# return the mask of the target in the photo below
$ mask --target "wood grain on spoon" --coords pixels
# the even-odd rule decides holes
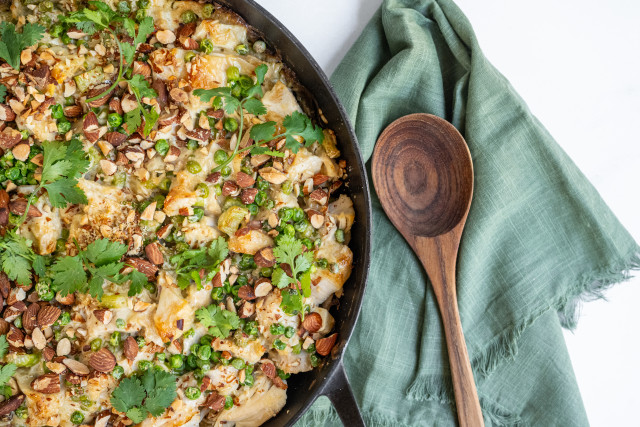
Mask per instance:
[[[470,153],[464,139],[452,125],[444,120],[428,114],[413,114],[397,120],[387,127],[376,144],[372,164],[372,174],[375,187],[387,216],[408,242],[420,260],[430,279],[441,312],[446,338],[459,422],[461,426],[484,426],[483,419],[468,355],[458,310],[455,275],[457,254],[462,233],[470,207],[473,190],[473,168]]]

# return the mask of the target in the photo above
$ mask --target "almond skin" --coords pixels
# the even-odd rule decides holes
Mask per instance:
[[[71,371],[72,372],[77,375],[88,375],[90,372],[89,368],[85,365],[84,364],[73,359],[67,358],[68,359],[64,359],[62,363],[64,363]]]
[[[28,203],[26,199],[22,198],[19,198],[9,203],[9,211],[15,215],[22,215],[25,213]],[[41,217],[42,214],[39,209],[30,204],[27,216],[30,217]]]
[[[0,209],[7,208],[8,208],[9,204],[9,200],[10,198],[8,193],[4,189],[0,189]]]
[[[258,267],[273,267],[275,264],[275,258],[272,247],[267,247],[258,251],[254,256],[254,261]]]
[[[322,328],[322,317],[317,312],[312,312],[307,315],[304,320],[302,324],[305,330],[309,331],[310,333],[314,333],[318,331]]]
[[[113,314],[110,310],[106,309],[100,309],[98,310],[94,310],[93,314],[99,321],[106,325],[110,323],[113,318]]]
[[[310,199],[314,200],[315,201],[321,205],[325,205],[327,203],[328,199],[328,195],[326,191],[321,189],[316,189],[309,195]]]
[[[28,306],[27,310],[23,313],[22,317],[23,327],[27,333],[31,333],[37,325],[37,314],[40,309],[40,305],[36,303],[33,303]]]
[[[150,262],[156,265],[162,265],[164,262],[163,254],[162,253],[157,242],[149,243],[145,248],[145,253]]]
[[[313,176],[313,185],[317,187],[329,180],[329,177],[326,175],[321,174],[317,174]]]
[[[255,184],[255,179],[251,176],[241,171],[236,174],[236,181],[238,185],[242,188],[246,188],[250,187]]]
[[[18,329],[12,324],[9,324],[10,329],[6,339],[7,339],[8,343],[14,347],[24,347],[24,335],[22,331]]]
[[[100,134],[99,125],[96,114],[91,110],[85,117],[83,124],[83,131],[84,135],[89,142],[94,143],[99,139]]]
[[[242,202],[246,205],[253,203],[259,191],[257,188],[246,188],[242,190],[240,197]]]
[[[97,371],[102,372],[111,372],[116,364],[116,359],[112,352],[106,348],[103,348],[91,355],[89,363],[91,367]]]
[[[130,257],[125,259],[125,263],[133,267],[140,272],[147,276],[148,280],[152,281],[155,280],[155,276],[158,270],[158,267],[150,262],[141,258],[135,257]]]
[[[243,285],[245,286],[240,287],[238,291],[238,297],[244,300],[249,301],[254,300],[256,297],[253,287],[252,287],[248,285]]]
[[[42,352],[42,355],[46,362],[47,361],[51,361],[56,355],[56,353],[54,349],[48,346],[44,348]]]
[[[334,334],[316,341],[316,352],[322,356],[326,356],[330,353],[336,342],[338,334],[334,332]]]
[[[34,390],[44,394],[52,394],[60,392],[61,388],[59,375],[54,373],[48,373],[50,374],[45,374],[38,377],[31,382],[31,386]]]
[[[239,186],[233,181],[227,181],[223,184],[222,191],[222,195],[224,196],[237,195],[239,191]]]
[[[134,337],[133,336],[129,336],[124,342],[123,346],[124,350],[124,354],[127,359],[131,361],[133,361],[136,357],[138,353],[139,347],[138,349],[138,344]]]
[[[21,406],[25,399],[25,395],[21,394],[12,397],[1,404],[0,405],[0,416],[4,416],[9,414],[14,411]]]
[[[221,395],[215,391],[208,395],[203,405],[211,410],[216,412],[221,410],[224,408],[226,400],[225,396]]]
[[[0,292],[5,299],[8,298],[10,290],[10,282],[7,275],[3,272],[0,272]]]
[[[262,371],[268,378],[273,379],[277,374],[276,368],[273,362],[265,359],[265,360],[260,361],[262,362],[260,368]]]
[[[38,313],[37,318],[37,323],[41,328],[45,328],[53,325],[58,318],[59,318],[61,314],[61,310],[57,307],[49,305],[41,308]]]

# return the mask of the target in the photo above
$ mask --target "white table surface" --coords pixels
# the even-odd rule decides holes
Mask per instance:
[[[636,239],[640,241],[639,199],[640,173],[640,141],[638,129],[640,120],[640,3],[636,0],[610,0],[605,2],[592,0],[539,0],[534,2],[519,0],[458,0],[458,4],[470,19],[485,54],[510,81],[528,103],[531,109],[591,181],[614,212]],[[640,277],[613,288],[606,293],[607,301],[593,301],[583,306],[581,319],[575,331],[564,333],[591,426],[617,426],[640,425],[634,410],[640,405],[640,396],[635,385],[640,383],[639,334]],[[258,0],[297,36],[328,74],[332,72],[380,4],[382,0]]]

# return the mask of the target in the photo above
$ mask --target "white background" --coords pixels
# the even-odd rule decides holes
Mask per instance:
[[[640,2],[636,0],[536,0],[458,0],[458,4],[470,20],[485,54],[512,83],[540,119],[600,192],[602,196],[636,239],[640,241],[639,199],[640,175],[640,139],[637,134],[640,121]],[[640,394],[636,386],[640,381],[640,336],[639,332],[640,277],[613,288],[606,294],[608,301],[594,301],[583,306],[582,315],[576,331],[564,333],[589,419],[593,426],[616,426],[639,425],[636,409],[640,404]],[[297,36],[328,74],[332,72],[379,5],[382,0],[258,0]]]

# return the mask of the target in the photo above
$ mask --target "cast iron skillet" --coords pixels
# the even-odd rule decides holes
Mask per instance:
[[[353,201],[356,214],[350,245],[354,255],[353,272],[344,287],[344,294],[340,299],[339,311],[333,310],[339,339],[334,359],[330,360],[323,368],[292,376],[288,381],[287,402],[282,411],[263,425],[268,426],[289,426],[294,424],[319,396],[324,395],[331,400],[343,423],[347,427],[364,425],[346,375],[342,361],[343,354],[357,320],[364,294],[370,260],[371,212],[367,174],[357,144],[356,137],[345,112],[331,87],[325,74],[309,53],[293,35],[273,16],[252,0],[215,0],[238,14],[250,25],[263,34],[267,43],[279,51],[283,60],[296,75],[299,82],[310,92],[329,123],[327,127],[335,131],[342,155],[349,165],[348,185],[346,191]]]

